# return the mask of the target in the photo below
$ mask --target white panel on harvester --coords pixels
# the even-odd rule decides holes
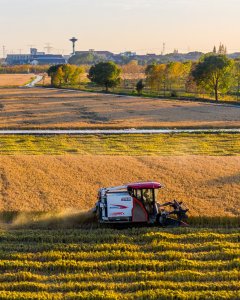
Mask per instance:
[[[126,192],[122,193],[109,193],[107,196],[107,201],[108,217],[110,218],[114,218],[114,217],[118,218],[125,217],[132,217],[133,202],[133,198]]]

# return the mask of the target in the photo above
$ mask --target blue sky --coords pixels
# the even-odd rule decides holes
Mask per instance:
[[[213,45],[222,42],[227,45],[229,52],[240,51],[240,20],[239,16],[240,8],[240,0],[0,0],[1,7],[0,12],[0,48],[5,45],[8,52],[17,52],[19,48],[25,53],[31,44],[42,50],[46,43],[51,43],[55,52],[64,50],[65,54],[69,53],[71,49],[68,39],[75,35],[79,40],[76,49],[85,50],[92,48],[98,50],[110,50],[116,52],[131,50],[141,53],[161,52],[163,42],[166,42],[166,51],[171,53],[175,47],[182,52],[198,50],[206,52],[212,49]]]

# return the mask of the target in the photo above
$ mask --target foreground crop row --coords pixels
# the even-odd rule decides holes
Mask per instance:
[[[123,230],[105,229],[51,230],[28,230],[2,231],[0,235],[0,299],[70,299],[192,299],[240,299],[240,262],[239,258],[240,250],[240,237],[238,229],[172,229],[146,228],[136,228]]]

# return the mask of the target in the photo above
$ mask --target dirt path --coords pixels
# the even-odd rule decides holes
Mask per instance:
[[[94,130],[95,129],[89,130],[60,130],[48,129],[40,130],[36,129],[32,130],[0,130],[0,135],[57,135],[99,135],[97,134],[104,135],[113,135],[111,134],[118,135],[127,134],[131,135],[138,134],[176,134],[185,133],[189,134],[204,133],[215,133],[213,134],[222,133],[230,133],[228,134],[240,133],[240,128],[235,128],[231,129],[165,129],[167,130],[161,129],[118,129],[112,130],[108,129]]]

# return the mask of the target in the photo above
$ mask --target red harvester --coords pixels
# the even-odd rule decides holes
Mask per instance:
[[[188,226],[184,221],[187,217],[188,209],[184,208],[182,203],[175,200],[173,201],[161,204],[157,202],[157,193],[159,189],[163,188],[162,184],[155,182],[140,182],[117,187],[103,188],[99,189],[98,200],[95,211],[98,221],[102,224],[145,224],[163,226],[170,226],[174,227],[179,226]]]

